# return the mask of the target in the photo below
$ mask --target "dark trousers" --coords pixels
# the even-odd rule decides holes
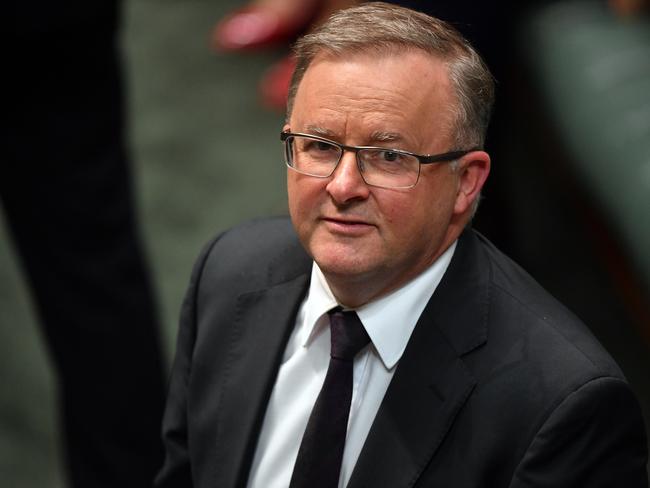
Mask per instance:
[[[73,487],[146,487],[163,461],[159,433],[164,400],[163,369],[154,301],[137,232],[129,164],[123,133],[124,117],[119,54],[115,44],[116,9],[108,8],[110,14],[88,21],[59,22],[50,29],[16,32],[5,71],[10,86],[6,95],[6,127],[1,133],[0,198],[23,267],[31,287],[47,345],[57,372],[68,471]]]

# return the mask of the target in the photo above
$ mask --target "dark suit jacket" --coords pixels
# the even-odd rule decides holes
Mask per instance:
[[[638,404],[618,367],[581,322],[539,286],[529,275],[472,230],[463,232],[449,268],[419,320],[373,424],[348,486],[352,488],[369,487],[647,487],[647,449],[643,422]],[[308,288],[311,264],[286,218],[249,223],[220,236],[205,248],[195,267],[183,309],[176,356],[163,428],[168,457],[157,481],[157,487],[245,487],[267,403],[298,308]]]

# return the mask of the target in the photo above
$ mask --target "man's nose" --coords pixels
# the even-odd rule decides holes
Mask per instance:
[[[345,203],[352,200],[359,199],[366,199],[369,194],[369,189],[360,172],[357,162],[356,153],[347,150],[343,155],[326,188],[327,191],[337,203]]]

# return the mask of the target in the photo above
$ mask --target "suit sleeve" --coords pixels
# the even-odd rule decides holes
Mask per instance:
[[[201,276],[206,259],[217,240],[215,239],[205,247],[194,266],[191,277],[189,286],[182,305],[175,357],[170,379],[167,400],[162,427],[162,437],[165,449],[165,461],[154,483],[156,488],[189,488],[193,486],[188,440],[188,426],[187,409],[188,387],[192,364],[192,357],[196,336],[196,298],[200,283]]]
[[[515,472],[510,488],[560,488],[564,487],[611,488],[617,487],[636,488],[648,488],[648,479],[646,467],[648,451],[644,425],[639,405],[629,387],[623,380],[610,377],[602,377],[590,381],[568,395],[552,412],[534,437]]]

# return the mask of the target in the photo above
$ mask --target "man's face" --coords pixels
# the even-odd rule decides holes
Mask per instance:
[[[457,202],[462,184],[462,172],[453,172],[448,164],[423,165],[418,183],[412,189],[387,189],[368,186],[361,178],[354,153],[346,151],[334,174],[328,178],[316,178],[288,170],[288,192],[290,216],[302,243],[322,270],[339,301],[348,306],[359,306],[402,285],[426,269],[456,238],[463,226],[459,221],[467,208]],[[462,148],[452,147],[452,111],[456,102],[449,82],[445,65],[423,52],[415,50],[382,57],[362,53],[340,59],[318,54],[307,70],[297,92],[292,113],[285,130],[320,135],[343,144],[383,146],[423,154],[436,154]]]

